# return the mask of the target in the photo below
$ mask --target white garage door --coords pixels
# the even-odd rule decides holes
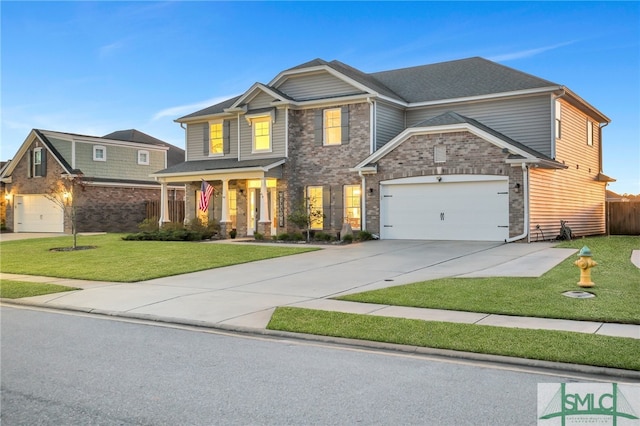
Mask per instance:
[[[509,235],[508,179],[500,177],[474,176],[475,181],[468,181],[469,176],[443,176],[440,183],[435,177],[411,178],[381,182],[381,238],[388,239],[464,240],[485,241],[504,241]]]
[[[15,232],[64,232],[64,218],[62,209],[54,202],[43,195],[14,195],[15,209]]]

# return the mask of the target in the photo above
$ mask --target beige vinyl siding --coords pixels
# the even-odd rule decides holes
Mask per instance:
[[[72,142],[68,140],[61,139],[49,137],[46,138],[50,141],[53,146],[70,165],[72,162]]]
[[[551,131],[552,127],[551,112],[551,101],[549,95],[543,95],[514,99],[495,100],[463,104],[449,105],[408,110],[406,114],[407,118],[407,127],[411,127],[420,122],[450,111],[472,118],[493,129],[548,156],[552,157],[551,146]]]
[[[276,110],[276,122],[271,124],[271,152],[252,153],[252,146],[253,142],[252,133],[252,128],[244,117],[241,117],[240,124],[240,136],[241,140],[240,149],[240,156],[241,160],[265,158],[285,157],[285,110]]]
[[[97,143],[76,142],[76,168],[82,170],[83,174],[87,176],[103,178],[154,181],[153,179],[149,178],[149,174],[165,168],[165,151],[154,150],[151,146],[129,147]],[[93,161],[93,145],[100,145],[106,147],[106,161]],[[149,152],[149,165],[140,165],[137,163],[138,157],[138,150],[145,150]]]
[[[359,93],[363,92],[362,91],[326,72],[316,74],[291,77],[286,80],[278,89],[292,98],[296,100],[303,100]]]
[[[530,212],[532,237],[535,241],[536,225],[540,225],[545,237],[554,237],[559,234],[560,220],[566,220],[576,236],[603,234],[606,230],[605,213],[605,183],[596,181],[600,169],[599,158],[600,137],[598,129],[598,123],[594,123],[593,146],[587,146],[586,115],[564,101],[562,107],[562,138],[556,141],[556,159],[567,166],[567,170],[554,170],[532,169],[530,175]]]
[[[403,110],[383,103],[376,103],[376,150],[379,149],[404,130],[405,119]]]

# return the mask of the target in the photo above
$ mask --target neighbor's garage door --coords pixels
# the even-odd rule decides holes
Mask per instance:
[[[64,232],[64,219],[62,209],[54,202],[43,195],[14,195],[15,209],[15,232]]]
[[[434,177],[416,179],[412,178],[381,182],[381,239],[467,240],[486,241],[503,241],[509,237],[508,180],[455,181],[451,176],[442,177],[442,182],[438,182]]]

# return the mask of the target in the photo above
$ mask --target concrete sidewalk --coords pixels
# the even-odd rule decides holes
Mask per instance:
[[[577,251],[572,249],[556,249],[552,243],[509,244],[477,242],[413,241],[376,241],[349,246],[328,246],[322,250],[288,257],[278,258],[135,283],[96,282],[0,273],[0,278],[82,287],[83,291],[66,292],[21,299],[15,303],[169,322],[198,325],[233,330],[263,332],[277,306],[288,306],[372,315],[495,326],[569,331],[640,339],[640,326],[635,325],[508,316],[432,309],[425,309],[358,303],[333,300],[335,296],[444,277],[539,276]]]

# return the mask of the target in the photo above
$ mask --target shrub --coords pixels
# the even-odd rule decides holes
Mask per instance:
[[[235,239],[237,235],[237,231],[235,228],[230,231],[229,235],[231,239]]]
[[[294,241],[303,241],[305,238],[302,233],[295,233],[291,235],[291,240]]]
[[[364,230],[360,230],[362,231],[359,231],[356,237],[357,240],[362,241],[368,241],[373,239],[373,235],[369,232]]]
[[[145,219],[137,226],[140,231],[143,232],[151,232],[158,231],[159,229],[159,220],[156,216],[151,218]]]
[[[281,233],[283,234],[278,234],[276,238],[281,241],[286,241],[290,240],[291,237],[290,236],[288,233]]]
[[[219,223],[215,220],[209,220],[206,224],[198,218],[194,218],[186,224],[186,229],[203,234],[204,239],[208,239],[215,235],[219,233],[220,229]]]
[[[254,239],[258,241],[263,241],[265,239],[263,234],[258,232],[254,232]]]
[[[352,243],[353,241],[353,235],[349,234],[348,234],[344,236],[342,240],[346,243]]]
[[[328,242],[333,240],[334,238],[332,235],[324,232],[318,231],[320,232],[315,233],[314,238],[317,241],[326,241]]]

